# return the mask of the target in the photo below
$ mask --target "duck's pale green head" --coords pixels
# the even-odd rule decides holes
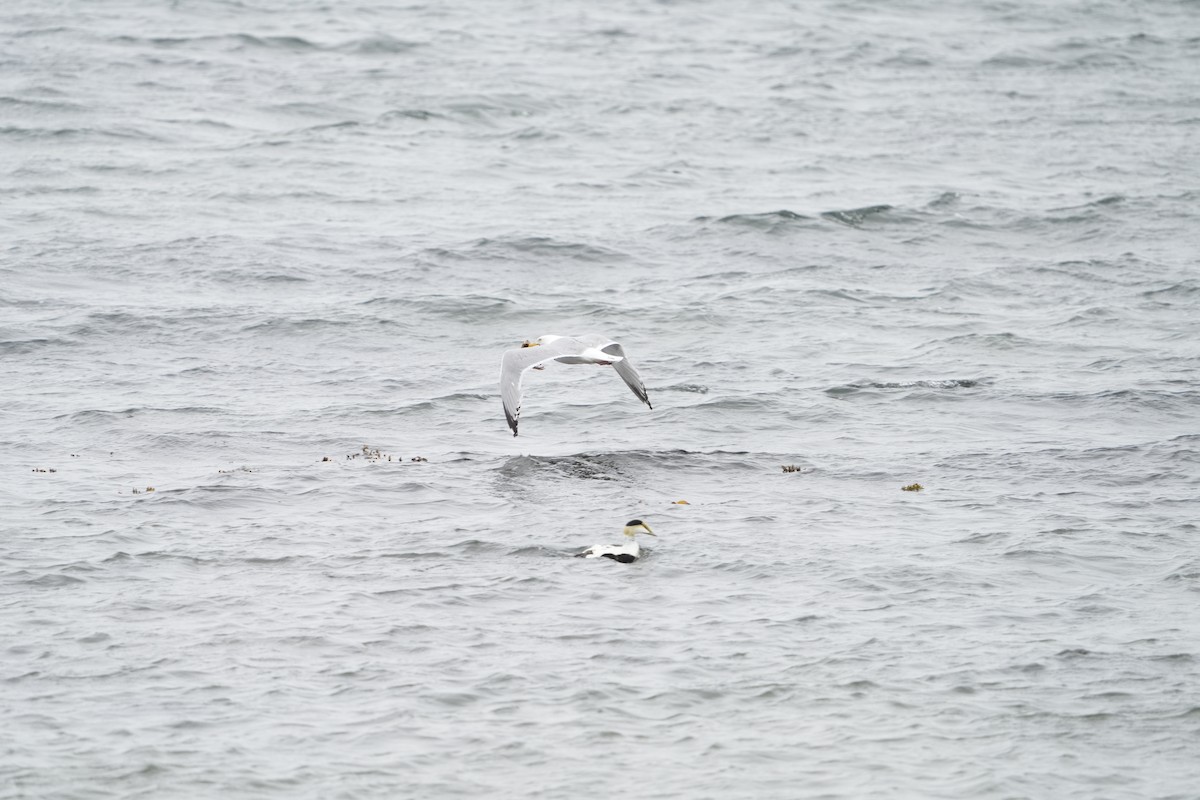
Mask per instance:
[[[626,523],[624,530],[624,535],[631,538],[640,533],[656,536],[649,526],[640,519],[634,519]]]

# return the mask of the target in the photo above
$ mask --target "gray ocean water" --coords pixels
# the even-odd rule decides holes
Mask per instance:
[[[504,2],[11,1],[0,12],[0,798],[1200,798],[1200,276],[1200,6],[1180,0],[949,4],[923,0]],[[643,407],[608,368],[563,367],[528,377],[519,439],[507,431],[496,386],[501,352],[541,333],[613,335],[644,375],[654,410]],[[658,532],[636,565],[571,558],[636,516]]]

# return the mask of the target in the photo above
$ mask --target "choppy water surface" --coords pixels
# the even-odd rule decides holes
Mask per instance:
[[[1200,462],[1197,15],[1194,3],[804,3],[155,3],[6,4],[0,14],[0,475],[0,796],[15,797],[1195,798],[1200,782],[1200,564],[1196,544]],[[496,385],[500,352],[523,339],[550,332],[616,335],[644,374],[655,409],[646,410],[608,369],[566,367],[530,376],[518,440],[506,431]],[[570,558],[637,516],[656,528],[648,556],[632,566]]]

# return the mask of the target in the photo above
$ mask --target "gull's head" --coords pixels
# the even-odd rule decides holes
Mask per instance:
[[[639,519],[633,519],[626,523],[624,530],[624,535],[631,538],[640,533],[649,535],[656,536],[647,524]]]
[[[549,344],[550,343],[563,337],[556,335],[543,335],[532,341],[528,340],[524,341],[522,345],[523,348]]]

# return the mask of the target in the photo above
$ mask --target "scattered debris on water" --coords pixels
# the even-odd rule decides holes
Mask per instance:
[[[350,460],[361,458],[370,462],[385,461],[393,461],[393,457],[378,448],[373,448],[364,444],[359,452],[347,455],[345,459]],[[327,457],[321,460],[329,460]]]

